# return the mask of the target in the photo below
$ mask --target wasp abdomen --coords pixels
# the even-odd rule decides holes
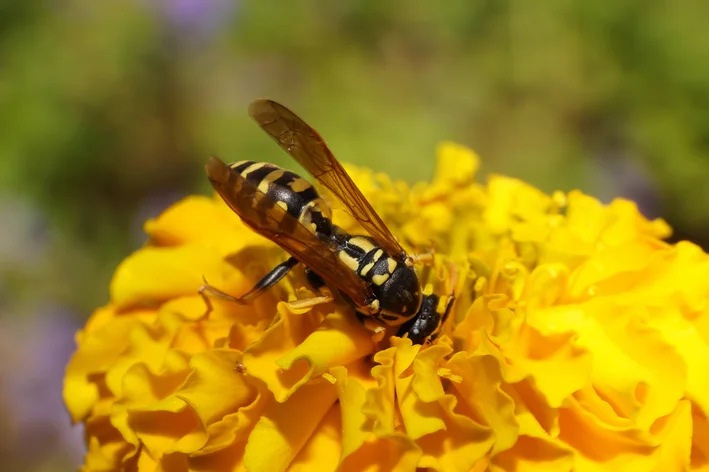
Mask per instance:
[[[338,250],[338,256],[340,260],[364,280],[370,284],[374,295],[379,304],[379,308],[376,313],[368,313],[389,325],[400,325],[416,315],[421,303],[421,296],[418,278],[413,268],[409,267],[402,261],[398,261],[381,249],[372,238],[364,236],[348,236],[342,241]]]
[[[333,233],[330,208],[310,183],[293,172],[283,169],[273,164],[253,161],[239,161],[230,166],[245,179],[257,187],[259,191],[270,198],[253,202],[257,205],[279,205],[299,222],[316,234],[323,238],[329,238]]]

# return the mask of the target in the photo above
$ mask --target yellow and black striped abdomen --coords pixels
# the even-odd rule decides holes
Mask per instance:
[[[315,188],[306,180],[294,173],[269,163],[250,161],[241,161],[231,164],[231,167],[245,179],[254,185],[263,193],[269,197],[264,204],[274,204],[282,207],[299,222],[315,233],[328,235],[332,233],[331,213],[328,205],[320,196]]]
[[[363,279],[369,283],[375,296],[379,303],[379,312],[372,315],[391,326],[400,325],[415,316],[421,304],[421,292],[417,276],[413,268],[406,265],[403,260],[398,261],[380,248],[372,238],[364,236],[347,236],[337,251],[340,260]]]

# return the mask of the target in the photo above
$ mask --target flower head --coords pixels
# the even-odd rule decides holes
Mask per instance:
[[[341,470],[441,470],[683,470],[709,467],[709,304],[709,256],[690,243],[666,244],[670,229],[662,220],[647,221],[632,202],[617,199],[607,206],[580,192],[546,194],[518,180],[493,175],[484,186],[473,182],[479,161],[472,151],[447,142],[439,147],[435,180],[411,187],[367,170],[347,167],[353,179],[408,250],[435,248],[434,264],[419,270],[424,287],[441,295],[455,291],[456,304],[437,341],[424,347],[403,338],[380,339],[358,321],[349,305],[337,302],[292,311],[286,301],[313,296],[302,272],[295,272],[254,302],[244,306],[213,299],[210,313],[197,292],[203,281],[238,296],[286,256],[277,245],[253,233],[218,198],[190,197],[144,225],[151,242],[121,263],[111,284],[111,302],[95,312],[77,338],[78,348],[67,369],[64,395],[73,420],[85,423],[88,447],[84,471],[127,469],[216,471]],[[335,203],[333,220],[349,231],[356,231],[356,223]]]

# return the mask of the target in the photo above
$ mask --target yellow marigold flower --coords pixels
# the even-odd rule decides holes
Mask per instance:
[[[293,314],[284,301],[310,295],[302,272],[294,273],[252,304],[243,306],[215,300],[208,316],[198,292],[203,276],[213,285],[238,296],[285,257],[283,250],[249,230],[218,198],[189,197],[144,226],[151,242],[121,263],[112,282],[110,304],[97,310],[77,337],[78,349],[67,368],[64,397],[73,420],[85,424],[88,448],[83,471],[135,470],[190,471],[369,470],[508,471],[512,470],[641,471],[709,470],[709,257],[692,243],[665,244],[670,228],[661,220],[646,220],[631,201],[617,199],[607,206],[577,191],[549,196],[518,180],[495,175],[484,185],[473,183],[479,160],[472,151],[447,142],[438,149],[438,168],[433,182],[411,187],[366,170],[347,167],[354,179],[407,249],[434,247],[437,255],[433,270],[422,271],[425,285],[443,295],[452,287],[447,263],[457,267],[456,304],[439,340],[425,347],[395,337],[377,344],[347,305],[327,304]],[[355,223],[338,207],[333,219],[347,229]]]

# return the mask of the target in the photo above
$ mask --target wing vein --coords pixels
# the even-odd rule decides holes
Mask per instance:
[[[403,254],[404,250],[376,212],[329,149],[320,135],[289,109],[275,102],[268,100],[256,100],[249,108],[249,113],[265,132],[324,186],[338,198],[352,215],[389,255],[398,256]]]

